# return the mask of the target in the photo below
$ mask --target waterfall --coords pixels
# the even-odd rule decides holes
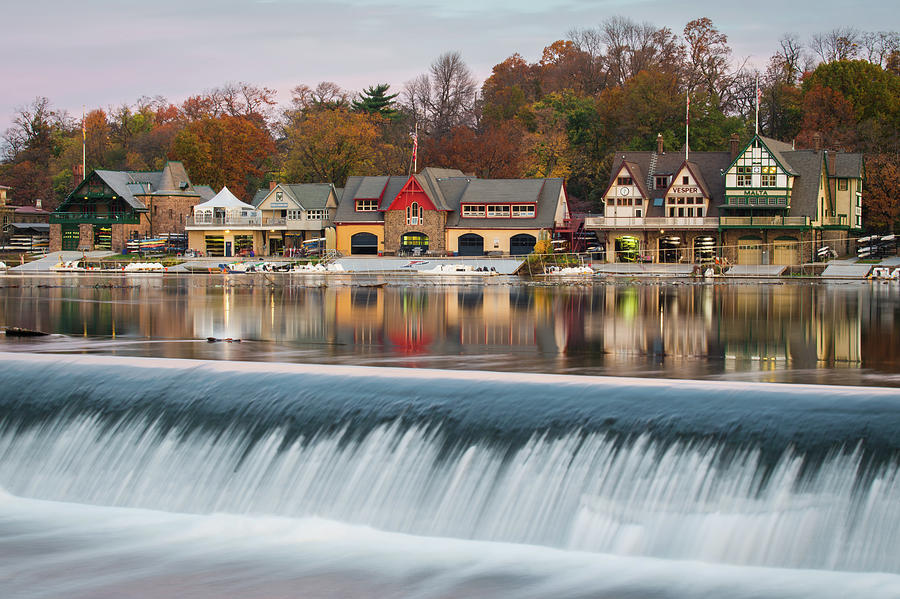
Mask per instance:
[[[6,355],[0,365],[0,486],[17,497],[173,512],[315,518],[422,536],[537,545],[588,552],[742,565],[900,573],[900,437],[900,394],[895,390],[478,373],[96,357]]]

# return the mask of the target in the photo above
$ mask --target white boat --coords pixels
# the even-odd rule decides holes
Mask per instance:
[[[581,266],[573,266],[563,267],[554,265],[545,267],[544,271],[544,275],[548,276],[559,277],[586,276],[592,276],[596,273],[591,267],[584,264],[579,265]]]
[[[417,270],[416,273],[420,275],[480,276],[494,276],[499,274],[493,267],[483,266],[477,267],[467,264],[438,264],[430,269]]]
[[[3,261],[0,261],[0,271],[5,271],[9,268],[8,267]]]
[[[149,272],[162,271],[166,268],[159,262],[134,262],[126,265],[122,270],[126,272]]]

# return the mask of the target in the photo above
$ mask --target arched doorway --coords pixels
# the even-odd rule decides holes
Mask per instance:
[[[480,235],[472,233],[468,233],[458,237],[458,255],[463,256],[480,256],[484,255],[484,238]]]
[[[532,253],[533,250],[536,243],[536,237],[529,234],[518,234],[510,237],[510,255],[526,255]]]
[[[738,239],[737,264],[744,265],[758,265],[762,264],[762,238],[755,236],[745,236]]]
[[[637,262],[640,254],[640,242],[636,237],[630,236],[624,236],[615,238],[615,262]]]
[[[666,236],[659,239],[659,248],[658,261],[662,263],[674,263],[678,262],[681,255],[681,250],[682,241],[680,237],[676,236]]]
[[[375,234],[364,232],[360,232],[351,236],[351,255],[374,255],[378,253],[378,239]]]
[[[694,239],[693,245],[694,255],[693,261],[697,264],[707,264],[715,261],[715,249],[716,241],[714,237],[710,236],[702,236]]]
[[[429,244],[429,239],[426,234],[418,232],[407,232],[400,237],[400,254],[407,254],[423,255],[428,250]]]
[[[800,264],[801,260],[800,255],[800,245],[799,241],[796,237],[786,236],[782,236],[775,239],[773,245],[773,264],[780,265],[793,265]]]

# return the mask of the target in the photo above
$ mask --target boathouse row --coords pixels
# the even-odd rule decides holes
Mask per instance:
[[[50,251],[67,250],[110,250],[120,252],[124,250],[129,239],[155,236],[172,233],[183,233],[194,205],[213,196],[212,188],[192,184],[182,163],[173,161],[167,163],[161,171],[148,172],[95,170],[79,184],[50,216]]]
[[[521,255],[530,253],[539,239],[548,239],[570,222],[566,189],[562,179],[480,179],[457,170],[428,167],[411,176],[381,176],[349,177],[334,217],[335,232],[334,247],[343,254],[425,255],[450,253],[465,256],[496,255],[506,254]]]
[[[664,152],[662,138],[658,137],[656,152],[620,152],[615,155],[609,183],[603,194],[602,215],[585,218],[585,228],[597,235],[598,243],[608,261],[703,262],[719,257],[737,264],[795,264],[812,261],[818,249],[827,246],[842,256],[853,251],[851,238],[857,237],[862,229],[862,194],[864,171],[862,154],[823,150],[820,136],[814,138],[814,149],[796,150],[790,144],[756,135],[741,149],[737,137],[732,135],[730,152]]]

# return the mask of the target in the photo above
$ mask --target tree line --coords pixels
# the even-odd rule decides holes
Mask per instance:
[[[529,62],[516,52],[495,66],[486,81],[478,82],[458,51],[442,54],[421,74],[396,91],[380,82],[356,93],[329,82],[294,87],[287,102],[279,105],[273,89],[249,83],[229,83],[174,104],[163,97],[142,97],[132,104],[89,110],[83,119],[87,169],[158,170],[167,159],[183,160],[194,182],[228,187],[247,199],[268,180],[343,184],[348,176],[409,172],[413,132],[418,129],[419,165],[450,167],[485,178],[564,177],[578,210],[595,209],[606,184],[615,150],[652,150],[660,133],[668,150],[683,148],[686,99],[690,98],[691,149],[724,150],[734,132],[746,141],[753,134],[758,87],[761,91],[759,121],[761,134],[811,148],[814,134],[822,135],[826,148],[866,153],[866,223],[875,229],[891,229],[900,221],[900,37],[897,32],[866,32],[844,27],[803,40],[792,34],[783,35],[764,68],[752,68],[734,56],[727,37],[706,17],[688,22],[681,32],[616,16],[592,28],[576,29],[544,48],[539,61]],[[18,110],[3,137],[0,184],[13,187],[13,198],[21,202],[40,197],[51,207],[65,197],[76,184],[72,166],[82,163],[82,119],[55,108],[48,98],[40,97]]]

